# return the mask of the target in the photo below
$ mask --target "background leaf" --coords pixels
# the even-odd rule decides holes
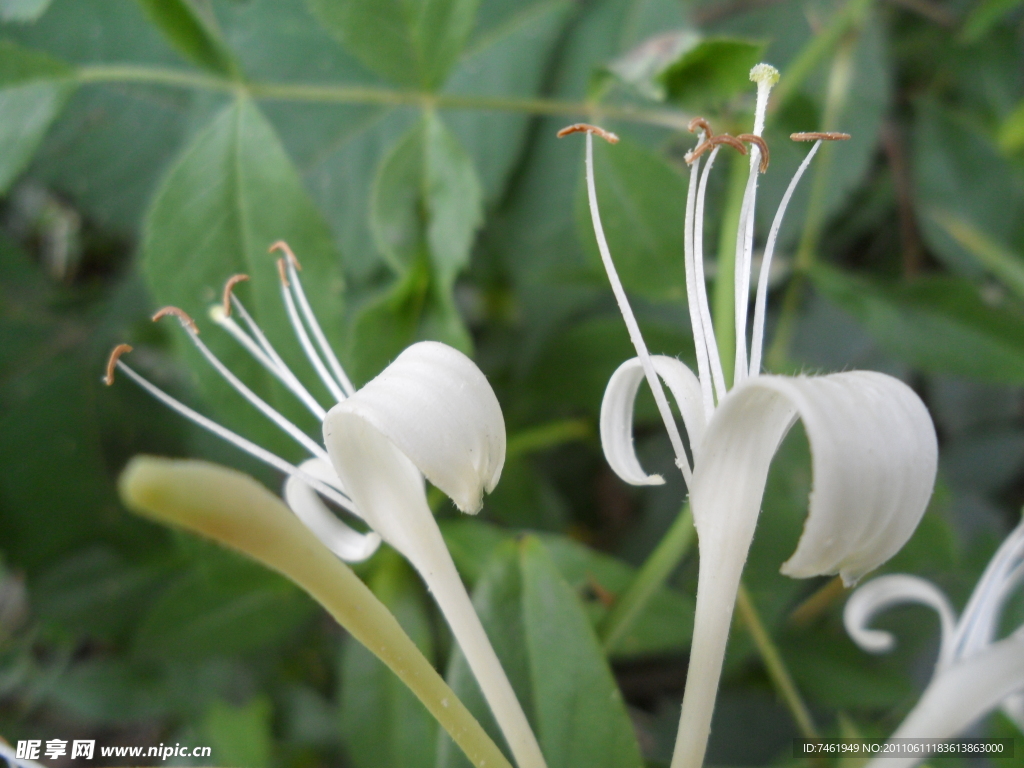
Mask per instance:
[[[289,337],[279,281],[268,247],[277,240],[287,240],[303,265],[303,282],[328,339],[338,340],[343,282],[336,252],[325,224],[303,190],[299,177],[269,124],[253,103],[242,98],[225,108],[193,142],[169,173],[152,205],[144,227],[144,268],[157,303],[179,306],[202,323],[209,306],[219,300],[220,288],[228,277],[238,272],[250,274],[252,291],[239,293],[286,361],[305,382],[317,381]],[[189,351],[202,387],[226,419],[246,434],[290,452],[295,450],[264,422],[252,418],[253,410],[194,353]],[[282,401],[282,408],[305,425],[310,420],[295,407],[294,399],[268,387],[269,375],[224,334],[213,332],[209,343],[231,369],[238,371],[265,397]]]
[[[1012,383],[1024,383],[1024,317],[1010,309],[1000,309],[986,303],[973,285],[961,279],[932,277],[922,278],[903,286],[885,286],[819,267],[815,274],[815,285],[830,298],[856,316],[878,340],[880,344],[902,359],[910,361],[924,370],[971,377],[982,380]]]
[[[193,64],[218,74],[233,75],[238,73],[237,65],[214,27],[215,20],[210,13],[206,17],[198,11],[198,3],[187,0],[138,0],[150,21],[158,26],[178,52]]]
[[[43,54],[25,49],[9,41],[0,41],[0,111],[4,116],[0,129],[0,194],[6,191],[17,176],[31,160],[34,153],[73,89],[69,80],[70,70],[66,65]]]
[[[442,83],[458,56],[473,26],[478,0],[314,0],[310,0],[311,8],[324,26],[341,40],[367,66],[402,85],[432,89]]]

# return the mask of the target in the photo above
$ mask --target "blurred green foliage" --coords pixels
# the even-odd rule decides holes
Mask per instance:
[[[120,341],[135,345],[132,362],[171,394],[290,459],[299,454],[225,388],[174,330],[147,322],[153,308],[173,302],[201,323],[231,273],[252,275],[238,291],[299,377],[315,378],[289,337],[269,245],[285,238],[301,260],[310,300],[356,384],[369,380],[410,341],[432,337],[472,352],[497,390],[513,441],[523,439],[481,521],[460,520],[442,504],[443,529],[484,621],[555,768],[665,763],[674,737],[692,621],[696,567],[690,555],[607,660],[596,636],[608,607],[680,511],[682,481],[640,494],[620,484],[605,466],[594,428],[606,378],[632,352],[598,263],[582,190],[582,143],[553,137],[560,126],[586,118],[619,132],[623,142],[596,150],[597,184],[609,241],[652,351],[691,359],[681,252],[689,120],[699,108],[719,131],[749,131],[753,94],[744,73],[759,56],[783,71],[765,133],[773,162],[761,184],[760,239],[804,150],[786,139],[793,130],[847,130],[854,140],[823,152],[795,199],[780,237],[768,328],[783,328],[769,361],[780,370],[868,367],[904,376],[929,404],[943,444],[940,488],[915,537],[887,567],[933,578],[959,607],[1024,500],[1024,18],[1019,2],[816,0],[117,0],[0,0],[0,732],[8,739],[90,737],[104,744],[209,744],[216,764],[276,768],[457,765],[462,758],[397,681],[284,580],[217,548],[133,519],[119,508],[112,482],[128,457],[139,452],[209,457],[251,471],[273,487],[282,481],[157,405],[127,381],[107,390],[99,382],[108,349]],[[887,735],[914,702],[937,645],[937,622],[915,607],[879,619],[901,639],[893,655],[868,658],[843,633],[840,592],[826,583],[789,581],[777,572],[800,536],[811,479],[806,446],[797,430],[777,457],[744,581],[821,730],[837,735],[846,721],[866,735]],[[709,755],[711,765],[785,764],[796,726],[772,689],[746,629],[734,627]],[[489,729],[479,692],[418,579],[386,550],[361,567],[368,582]],[[248,384],[315,435],[319,428],[216,330],[203,337]],[[677,478],[652,402],[639,402],[637,444],[644,466]],[[731,176],[724,161],[709,190],[708,249],[715,242]],[[979,731],[1006,735],[1007,723],[994,719]]]

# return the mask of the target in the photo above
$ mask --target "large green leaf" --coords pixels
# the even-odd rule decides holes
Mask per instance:
[[[223,110],[205,130],[198,135],[168,174],[151,207],[144,226],[143,266],[153,294],[158,303],[179,306],[203,324],[209,305],[217,301],[224,281],[234,273],[248,273],[252,280],[238,292],[288,363],[315,393],[321,391],[288,326],[273,257],[266,252],[273,241],[287,240],[301,262],[304,287],[329,340],[338,338],[342,288],[341,267],[327,227],[305,192],[296,171],[269,124],[254,104],[241,98]],[[201,382],[226,419],[250,436],[260,437],[275,447],[274,430],[263,420],[195,354],[189,354]],[[216,330],[203,336],[231,369],[238,371],[261,395],[281,401],[282,408],[315,430],[297,409],[293,399],[267,387],[269,377],[236,345]]]
[[[382,765],[407,766],[411,768],[431,768],[434,758],[437,726],[430,714],[402,682],[360,643],[346,637],[342,652],[341,667],[340,723],[348,754],[356,768],[375,768]],[[386,550],[378,557],[377,567],[370,581],[370,588],[390,610],[427,658],[433,658],[433,634],[422,585],[410,567],[391,550]]]
[[[473,26],[478,0],[309,0],[311,8],[324,26],[336,36],[371,69],[403,85],[432,89],[441,84],[459,56]]]
[[[69,78],[71,71],[66,65],[44,54],[21,47],[9,41],[0,40],[0,114],[4,115],[0,123],[0,194],[4,193],[29,162],[52,123],[73,89]]]
[[[1024,382],[1024,319],[1018,312],[987,303],[974,285],[963,279],[940,277],[919,278],[905,285],[890,285],[857,277],[821,267],[813,273],[815,284],[822,293],[860,320],[883,348],[898,358],[926,371],[964,376],[984,381],[1017,384]]]
[[[468,352],[472,344],[451,296],[456,277],[468,263],[471,247],[482,218],[482,192],[470,158],[435,113],[429,113],[403,136],[381,164],[373,189],[371,203],[371,225],[377,246],[399,277],[392,287],[361,310],[352,329],[351,347],[356,379],[363,380],[374,374],[407,345],[418,339],[437,339]]]
[[[537,534],[560,574],[581,600],[592,626],[598,627],[608,613],[607,596],[621,594],[633,580],[637,570],[624,562],[559,534]],[[616,647],[616,656],[623,657],[686,652],[691,635],[694,609],[693,598],[668,588],[661,588],[640,615],[631,629]],[[481,583],[503,543],[513,538],[511,533],[478,520],[447,520],[443,526],[444,537],[462,574],[471,585]]]
[[[613,260],[625,288],[651,299],[686,299],[685,268],[683,253],[683,238],[686,180],[661,158],[627,139],[613,145],[598,141],[594,148],[594,172],[602,222]],[[576,212],[579,237],[596,262],[599,257],[584,186],[582,182],[576,198]],[[566,152],[574,151],[567,145]]]
[[[314,605],[298,588],[277,574],[236,555],[204,544],[195,550],[200,556],[192,559],[190,566],[173,581],[140,618],[133,642],[135,653],[141,658],[173,659],[193,662],[210,655],[228,656],[273,647],[291,636],[314,611]]]
[[[200,4],[194,0],[138,0],[147,16],[163,33],[174,48],[188,60],[200,67],[219,74],[229,75],[238,74],[238,69],[230,51],[224,43],[215,27],[212,12],[205,15],[200,12]]]
[[[550,764],[570,768],[618,768],[640,765],[642,761],[634,732],[621,695],[601,650],[598,640],[574,591],[564,580],[538,538],[527,537],[520,543],[520,566],[522,570],[522,608],[535,710],[543,749]]]
[[[1024,205],[1024,187],[1019,176],[988,138],[971,122],[963,120],[933,101],[923,100],[916,105],[913,164],[917,220],[929,249],[949,268],[970,276],[979,274],[982,268],[966,244],[940,223],[950,219],[980,232],[989,240],[1010,246],[1011,250],[1020,245],[1018,224]]]

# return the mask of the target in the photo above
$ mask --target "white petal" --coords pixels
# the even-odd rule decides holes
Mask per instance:
[[[691,502],[700,551],[698,591],[690,665],[672,768],[698,768],[702,763],[739,581],[756,524],[771,459],[796,417],[802,417],[812,454],[814,477],[808,520],[796,551],[781,571],[797,578],[838,572],[848,584],[889,558],[906,542],[922,516],[932,491],[937,463],[937,443],[931,420],[923,403],[906,385],[891,377],[871,372],[849,372],[814,378],[766,376],[747,379],[724,398],[706,430],[694,472]]]
[[[930,582],[914,576],[895,574],[873,579],[856,590],[848,600],[844,609],[844,624],[849,635],[863,649],[872,653],[881,653],[891,650],[896,643],[892,633],[868,627],[876,615],[892,606],[905,603],[917,603],[933,608],[939,616],[941,628],[941,641],[938,667],[942,668],[952,661],[953,643],[956,621],[955,613],[945,595]]]
[[[463,512],[476,513],[481,508],[483,491],[492,491],[499,479],[505,456],[505,427],[499,404],[485,376],[468,357],[451,347],[435,342],[420,342],[409,347],[387,368],[354,396],[332,408],[324,422],[325,441],[330,454],[331,442],[339,440],[337,427],[343,420],[357,418],[370,424],[393,444],[435,485],[447,494]]]
[[[955,663],[933,679],[914,708],[891,738],[953,738],[963,733],[973,724],[1014,693],[1024,690],[1024,635],[1013,635],[990,646],[976,656]],[[909,768],[922,760],[925,756],[918,757],[875,759],[867,768]]]
[[[659,485],[665,482],[659,474],[647,475],[640,466],[633,443],[633,416],[635,399],[645,375],[640,358],[632,358],[619,366],[610,379],[603,398],[600,419],[601,440],[606,459],[618,476],[628,483],[635,485]],[[684,421],[695,461],[697,462],[705,425],[701,387],[697,378],[688,367],[675,358],[655,354],[651,359],[657,373],[671,391]]]
[[[285,501],[291,509],[328,549],[344,561],[352,563],[362,562],[374,554],[381,543],[381,537],[376,533],[361,534],[340,520],[324,503],[312,487],[296,475],[291,475],[286,481],[284,491]],[[341,488],[341,483],[333,469],[320,459],[309,459],[298,466],[301,470],[333,487]]]
[[[323,426],[325,446],[342,483],[366,521],[381,537],[407,558],[423,578],[447,620],[520,768],[544,768],[539,746],[465,590],[426,499],[423,474],[452,498],[463,511],[478,511],[483,491],[492,489],[500,476],[505,450],[504,422],[495,395],[480,370],[464,354],[436,342],[423,342],[409,347],[379,376],[329,412]]]

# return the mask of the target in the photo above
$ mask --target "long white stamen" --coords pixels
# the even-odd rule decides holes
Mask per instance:
[[[288,259],[287,264],[289,279],[301,310],[317,343],[333,373],[336,380],[349,397],[357,391],[347,376],[326,338],[306,297],[296,268],[292,260]]]
[[[661,382],[656,373],[647,348],[610,255],[598,209],[593,167],[593,138],[591,132],[586,133],[586,178],[590,211],[600,254],[614,294],[637,354],[645,371],[645,375],[670,438],[676,458],[676,463],[683,475],[688,488],[691,487],[692,471],[673,415],[666,398]]]
[[[328,371],[312,343],[299,316],[289,287],[282,283],[281,288],[283,298],[288,316],[294,331],[308,359],[315,369],[321,380],[328,389],[337,402],[342,402],[347,398],[344,392]]]
[[[685,271],[688,307],[696,354],[699,380],[701,387],[705,419],[710,421],[714,408],[714,402],[706,341],[695,282],[693,233],[697,186],[700,173],[701,158],[696,158],[691,165],[685,212],[684,243]],[[698,145],[706,139],[705,131],[699,131],[697,140]]]
[[[746,378],[748,369],[746,327],[749,299],[749,288],[752,254],[754,219],[758,172],[759,150],[756,146],[751,146],[751,165],[742,203],[736,239],[734,275],[735,339],[734,386]]]
[[[695,285],[705,338],[705,345],[707,350],[718,402],[724,398],[727,392],[724,375],[711,316],[704,273],[703,244],[703,234],[704,212],[707,184],[710,173],[720,148],[716,146],[709,156],[700,181],[695,213],[694,250]]]
[[[747,325],[755,217],[757,185],[761,155],[761,148],[754,143],[750,150],[749,179],[745,192],[737,235],[736,251],[735,284],[736,352],[734,370],[734,385],[746,378],[750,370],[747,354]],[[763,133],[769,96],[772,88],[779,80],[778,70],[768,64],[758,64],[750,71],[750,79],[757,84],[757,91],[753,135],[760,137]]]
[[[320,422],[326,417],[326,411],[298,381],[287,367],[282,367],[269,357],[259,344],[255,341],[229,316],[225,314],[221,305],[217,304],[212,307],[209,314],[211,319],[219,325],[241,344],[265,369],[273,375],[301,401]]]
[[[779,205],[771,227],[763,257],[758,282],[751,344],[750,377],[760,375],[766,312],[767,292],[770,268],[778,234],[787,208],[797,186],[822,142],[818,139],[794,175]]]
[[[350,498],[340,491],[254,443],[220,425],[190,408],[161,390],[124,363],[118,359],[116,367],[155,398],[199,426],[285,474],[296,476],[314,488],[326,498],[358,516],[358,512]]]
[[[330,461],[327,453],[324,448],[317,443],[257,395],[225,366],[199,338],[197,333],[184,323],[182,325],[188,336],[208,361],[239,393],[279,427],[288,434],[313,455],[326,461]]]

